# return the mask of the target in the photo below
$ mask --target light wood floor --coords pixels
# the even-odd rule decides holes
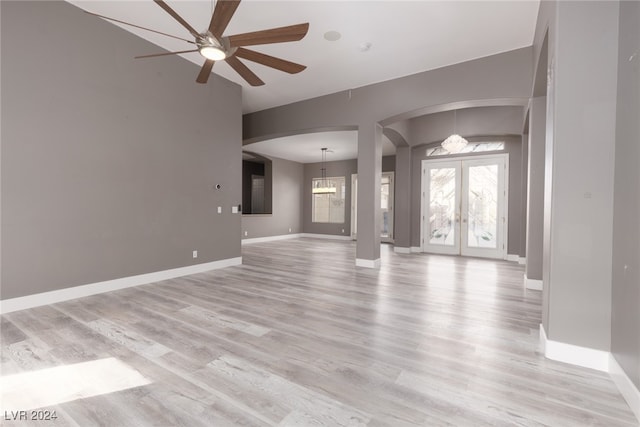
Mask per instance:
[[[384,245],[381,270],[354,268],[354,243],[306,238],[243,246],[244,265],[8,314],[2,317],[2,373],[5,378],[40,369],[113,358],[126,367],[136,370],[149,384],[47,406],[58,415],[55,425],[88,426],[257,426],[268,425],[295,426],[441,426],[517,425],[522,426],[624,426],[639,425],[607,374],[546,360],[538,351],[541,293],[522,289],[523,267],[509,262],[418,254],[397,255]],[[2,422],[7,425],[48,425],[40,421]],[[104,369],[98,373],[113,379],[117,374]]]

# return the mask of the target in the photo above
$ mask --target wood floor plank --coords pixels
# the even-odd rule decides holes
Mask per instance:
[[[242,265],[12,313],[0,317],[2,376],[113,357],[149,380],[147,384],[50,406],[63,414],[55,425],[184,426],[270,426],[343,425],[392,426],[638,426],[637,421],[607,374],[548,360],[539,351],[538,327],[541,321],[541,293],[523,289],[521,265],[502,261],[419,254],[399,255],[383,244],[381,269],[355,268],[354,242],[302,238],[243,246]]]
[[[27,337],[16,325],[11,322],[8,318],[2,317],[0,325],[0,337],[3,345],[9,345],[25,340]]]
[[[325,395],[318,393],[238,358],[228,356],[224,356],[207,364],[207,368],[222,376],[232,380],[241,387],[253,393],[261,393],[287,407],[289,413],[281,421],[280,425],[294,425],[292,419],[303,420],[308,424],[342,426],[365,426],[371,418],[368,414],[343,404]]]

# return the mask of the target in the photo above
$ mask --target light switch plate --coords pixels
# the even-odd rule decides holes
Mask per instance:
[[[217,213],[220,214],[222,213],[222,208],[223,207],[219,206],[217,208]]]
[[[238,207],[236,206],[232,206],[232,213],[238,213]]]

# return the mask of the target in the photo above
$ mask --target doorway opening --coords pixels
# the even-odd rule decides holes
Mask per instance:
[[[394,172],[383,172],[381,178],[381,235],[381,242],[393,243],[394,239],[393,233],[394,225]],[[351,211],[351,236],[354,241],[357,237],[357,174],[352,174]]]
[[[423,252],[505,259],[507,238],[508,154],[437,160],[422,160],[421,248]]]

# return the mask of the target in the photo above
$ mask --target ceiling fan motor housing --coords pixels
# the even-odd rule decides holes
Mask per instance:
[[[238,48],[231,48],[227,37],[216,38],[211,32],[207,31],[200,34],[198,38],[197,37],[195,41],[198,48],[203,56],[208,57],[202,53],[203,49],[212,48],[220,51],[225,54],[225,58],[233,55]]]

